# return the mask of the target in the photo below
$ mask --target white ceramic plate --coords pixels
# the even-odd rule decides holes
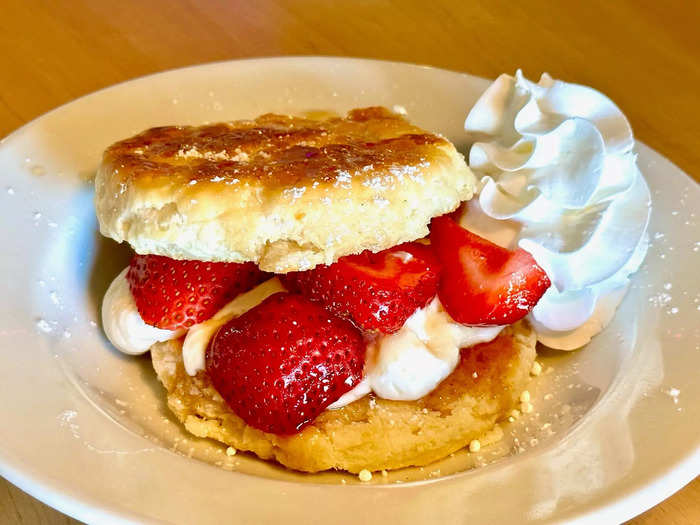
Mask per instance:
[[[0,324],[0,473],[25,491],[83,521],[206,523],[223,522],[411,522],[432,523],[485,521],[624,520],[659,502],[700,472],[700,381],[700,292],[698,288],[700,191],[697,184],[657,153],[639,143],[639,163],[653,191],[652,248],[613,324],[581,352],[562,355],[549,352],[541,358],[547,371],[532,384],[536,413],[504,427],[505,439],[475,455],[462,453],[425,469],[406,469],[362,485],[353,477],[335,473],[311,476],[293,473],[242,454],[228,458],[218,444],[188,437],[166,411],[163,392],[146,358],[125,357],[112,349],[100,333],[98,307],[108,283],[128,261],[128,250],[98,236],[93,208],[91,177],[107,144],[152,126],[243,118],[266,112],[298,112],[315,109],[342,111],[365,105],[403,106],[418,125],[443,133],[465,152],[462,120],[488,82],[465,74],[405,64],[334,58],[281,58],[211,64],[148,76],[89,95],[39,118],[8,137],[0,145],[1,188]]]

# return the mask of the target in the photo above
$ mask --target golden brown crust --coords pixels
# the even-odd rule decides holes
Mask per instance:
[[[431,393],[418,401],[391,401],[368,396],[338,410],[327,410],[299,434],[287,437],[264,433],[248,426],[233,413],[215,390],[203,371],[191,378],[184,370],[181,357],[181,343],[177,341],[155,344],[151,350],[154,367],[168,394],[168,406],[190,432],[200,437],[209,437],[241,450],[251,451],[264,459],[274,459],[290,468],[311,472],[336,469],[358,472],[363,469],[376,470],[425,465],[446,456],[485,434],[512,409],[526,385],[535,356],[536,337],[528,324],[520,322],[507,328],[494,341],[463,350],[461,361],[456,370]]]
[[[214,177],[222,185],[244,183],[260,183],[266,191],[275,191],[284,186],[317,182],[328,186],[344,182],[343,172],[359,172],[360,182],[366,182],[395,166],[416,165],[425,160],[437,146],[447,147],[449,143],[443,138],[429,134],[382,108],[366,108],[351,111],[346,119],[334,117],[322,121],[268,113],[250,121],[238,121],[199,126],[171,126],[152,128],[132,138],[114,144],[105,151],[105,162],[119,166],[126,174],[124,181],[135,184],[158,177],[182,178],[184,182],[210,182]],[[361,171],[367,166],[372,166],[371,170]]]
[[[279,273],[335,261],[338,257],[366,249],[379,250],[426,235],[430,218],[450,211],[473,194],[476,182],[461,156],[446,139],[426,132],[383,108],[367,108],[350,111],[346,118],[332,117],[324,120],[268,114],[255,119],[200,126],[175,126],[154,128],[108,147],[96,179],[96,206],[102,233],[119,241],[126,240],[140,253],[155,253],[180,258],[258,262],[262,268]]]

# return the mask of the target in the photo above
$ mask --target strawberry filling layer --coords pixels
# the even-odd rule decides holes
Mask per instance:
[[[253,427],[278,435],[299,432],[326,408],[338,408],[372,392],[385,399],[416,400],[433,390],[458,365],[460,349],[496,338],[502,327],[526,316],[549,286],[549,278],[526,251],[507,251],[461,228],[448,215],[433,220],[430,241],[406,243],[378,253],[365,252],[345,257],[333,264],[270,279],[251,264],[176,261],[162,256],[136,255],[122,280],[128,281],[131,299],[106,295],[103,311],[112,312],[120,305],[131,314],[105,318],[106,332],[122,334],[115,346],[128,353],[137,353],[128,335],[129,327],[113,326],[123,318],[132,319],[135,308],[144,326],[175,338],[186,332],[182,353],[187,372],[193,375],[204,368],[233,411]],[[138,350],[147,348],[145,341],[139,339]]]

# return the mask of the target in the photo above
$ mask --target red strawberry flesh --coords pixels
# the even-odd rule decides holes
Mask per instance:
[[[450,216],[442,216],[432,220],[430,239],[434,250],[443,266],[438,292],[440,300],[446,310],[455,321],[468,325],[499,325],[512,324],[529,313],[551,284],[546,274],[529,253],[521,249],[511,251],[501,247],[461,227]]]
[[[378,331],[387,334],[396,332],[417,309],[425,306],[436,295],[440,265],[430,247],[416,242],[403,244],[377,253],[366,251],[360,254],[343,257],[333,264],[319,266],[306,272],[293,272],[282,277],[284,284],[290,289],[300,293],[337,315],[350,320],[364,332]]]
[[[239,294],[248,290],[264,280],[265,276],[254,263],[239,263],[206,262],[190,260],[178,260],[156,255],[134,255],[126,276],[138,310],[144,322],[162,329],[174,330],[189,327],[202,322],[213,316],[219,309]]]
[[[335,317],[319,306],[298,295],[282,292],[271,296],[255,307],[221,327],[210,344],[206,356],[206,370],[215,387],[236,414],[249,425],[265,432],[284,435],[298,432],[313,421],[324,409],[360,382],[364,365],[365,345],[362,334],[348,322]]]

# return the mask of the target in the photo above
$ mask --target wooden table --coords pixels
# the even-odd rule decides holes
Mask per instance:
[[[628,116],[638,138],[666,156],[698,180],[700,176],[700,106],[698,88],[700,84],[700,11],[695,0],[664,2],[641,0],[530,1],[492,0],[476,3],[465,1],[420,1],[370,2],[197,0],[174,2],[170,0],[105,2],[72,0],[45,3],[37,0],[4,0],[0,24],[0,137],[54,107],[94,90],[140,75],[202,62],[257,56],[318,54],[378,58],[428,64],[492,78],[520,67],[532,78],[546,70],[556,78],[592,85],[612,97]],[[42,504],[0,479],[0,522],[8,524],[31,523],[54,524],[75,522]],[[637,519],[633,523],[700,523],[700,479]]]

